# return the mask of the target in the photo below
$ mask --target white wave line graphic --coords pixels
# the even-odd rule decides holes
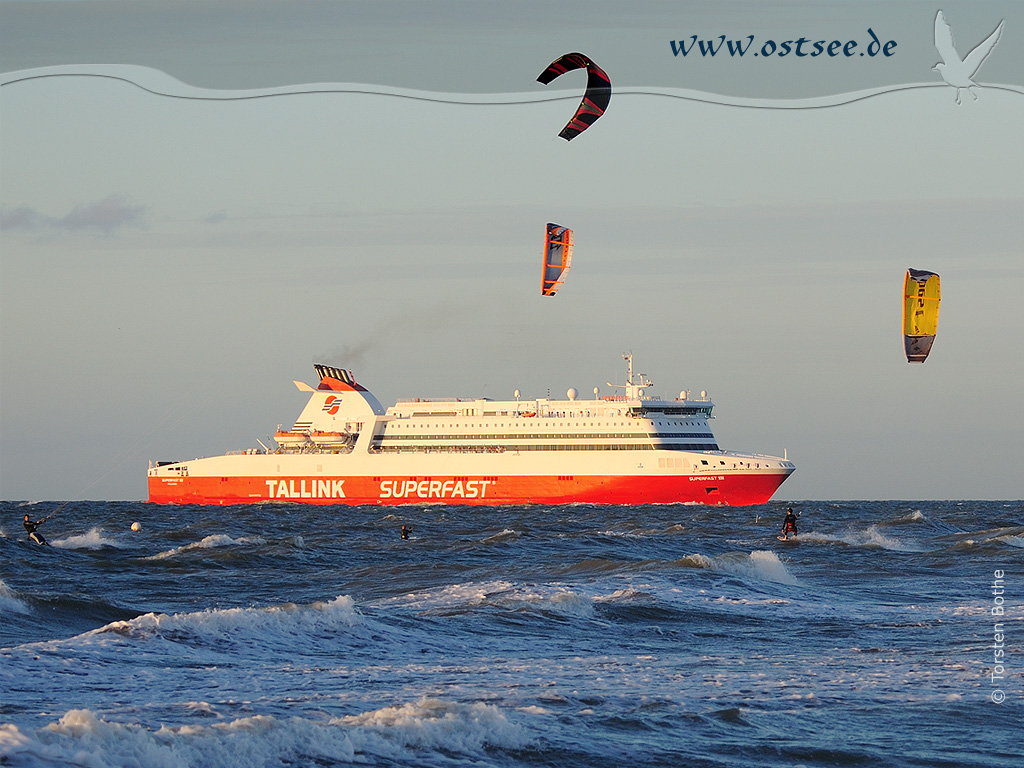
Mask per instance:
[[[321,83],[229,90],[203,88],[189,85],[161,71],[147,67],[122,65],[77,65],[39,68],[0,74],[0,87],[53,78],[85,77],[120,81],[155,95],[171,98],[201,101],[237,101],[289,96],[328,94],[351,94],[393,97],[427,102],[458,105],[503,106],[580,99],[579,90],[507,93],[452,93],[358,83]],[[647,96],[664,97],[729,107],[786,110],[815,109],[847,105],[878,96],[912,90],[948,87],[943,81],[886,85],[838,94],[791,99],[739,97],[680,88],[650,87],[613,87],[613,96]],[[984,84],[980,89],[1004,91],[1024,95],[1024,87],[1010,84]]]

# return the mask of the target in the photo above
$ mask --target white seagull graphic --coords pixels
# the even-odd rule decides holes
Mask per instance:
[[[976,101],[978,97],[969,89],[978,85],[972,80],[982,64],[994,48],[1000,37],[1005,21],[1000,22],[994,31],[962,60],[956,50],[951,29],[944,17],[942,10],[939,10],[935,19],[934,34],[936,47],[943,61],[931,68],[940,74],[945,82],[956,89],[956,103],[960,104],[960,89],[967,89]]]

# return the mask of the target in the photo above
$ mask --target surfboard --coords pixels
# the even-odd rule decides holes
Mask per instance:
[[[781,541],[796,541],[796,536],[792,537],[792,539],[782,535],[778,535],[777,538]]]

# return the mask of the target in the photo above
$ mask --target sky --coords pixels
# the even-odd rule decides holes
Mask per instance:
[[[716,405],[713,429],[723,449],[787,455],[798,467],[776,499],[1019,499],[1024,497],[1024,343],[1024,141],[1024,82],[1005,73],[1024,51],[1024,12],[1006,4],[860,3],[776,4],[770,22],[752,3],[727,3],[693,29],[703,35],[796,36],[804,24],[849,38],[869,25],[905,43],[897,75],[878,64],[859,84],[837,73],[833,90],[818,69],[751,64],[747,92],[737,91],[736,61],[718,83],[712,62],[698,62],[692,81],[653,78],[649,87],[623,62],[630,86],[615,92],[606,115],[571,143],[556,137],[580,100],[582,73],[553,93],[534,82],[541,69],[561,53],[583,49],[617,81],[615,67],[642,38],[667,50],[663,5],[623,26],[622,5],[592,2],[578,23],[530,37],[530,23],[493,33],[503,55],[499,91],[464,78],[443,84],[495,19],[463,2],[437,3],[447,14],[419,40],[428,66],[383,67],[378,83],[365,63],[376,42],[392,51],[419,37],[407,3],[339,4],[356,10],[329,21],[346,40],[331,71],[323,71],[324,24],[290,22],[285,44],[266,42],[282,6],[267,0],[246,29],[234,0],[181,5],[161,37],[134,17],[166,7],[146,0],[57,0],[45,3],[0,2],[0,28],[16,29],[20,44],[0,51],[0,288],[0,499],[145,499],[148,461],[194,458],[252,446],[295,418],[306,401],[291,380],[315,383],[314,361],[349,367],[386,407],[400,397],[556,397],[624,381],[626,351],[663,396],[706,389]],[[900,295],[908,266],[942,275],[939,335],[925,365],[908,365],[903,352]],[[965,53],[1005,19],[1003,34],[963,102],[931,69],[939,55],[926,47],[941,7]],[[543,226],[551,220],[575,230],[574,265],[557,297],[540,297]],[[107,17],[123,20],[117,48],[97,31]],[[306,83],[364,83],[306,93]],[[690,5],[676,4],[682,38]],[[211,6],[232,21],[210,21]],[[304,71],[306,52],[320,69]],[[216,33],[238,29],[241,42]]]

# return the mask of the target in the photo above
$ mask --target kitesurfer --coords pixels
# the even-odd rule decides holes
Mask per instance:
[[[401,525],[401,539],[408,539],[411,531],[411,528],[405,525]]]
[[[47,545],[46,540],[37,531],[37,527],[47,520],[45,518],[32,522],[28,514],[24,515],[24,526],[29,535],[30,539],[40,545]]]
[[[794,513],[792,508],[788,508],[786,517],[784,519],[782,530],[782,535],[787,539],[792,535],[797,536],[797,517]]]

